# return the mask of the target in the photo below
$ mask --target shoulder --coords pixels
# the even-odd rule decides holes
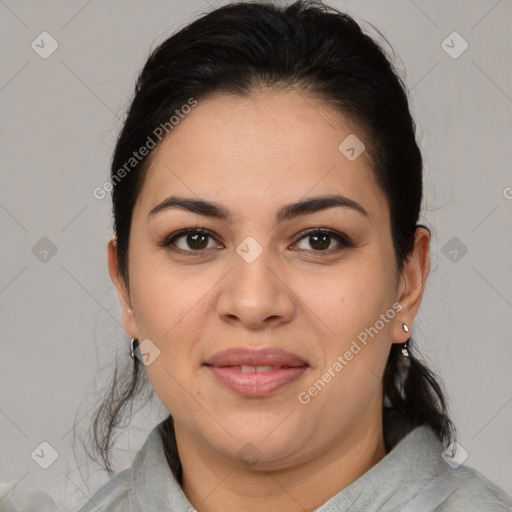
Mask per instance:
[[[7,483],[0,483],[0,512],[57,512],[57,507],[50,495],[41,490],[26,485],[22,483],[9,482]]]
[[[129,512],[133,511],[134,499],[132,492],[131,477],[131,469],[125,469],[119,473],[110,480],[97,491],[78,512],[96,512],[100,510],[103,512]]]
[[[161,435],[161,423],[154,427],[137,453],[130,467],[118,473],[101,487],[96,492],[78,512],[129,512],[139,512],[143,510],[175,510],[174,506],[185,502],[182,491],[179,485],[174,479],[165,457]]]
[[[481,512],[512,512],[512,497],[476,470],[467,466],[460,466],[455,469],[448,467],[446,471],[438,477],[438,482],[442,480],[446,483],[442,486],[448,490],[442,504],[440,511],[445,512],[453,512],[461,510],[469,511],[473,510]]]
[[[512,497],[472,467],[464,465],[451,465],[448,459],[444,459],[445,448],[432,429],[425,425],[416,428],[404,437],[389,453],[385,458],[360,479],[362,483],[378,488],[383,483],[383,488],[372,493],[358,486],[353,490],[358,494],[369,493],[372,500],[366,499],[370,505],[375,502],[375,493],[379,499],[384,511],[398,510],[405,512],[512,512]],[[382,510],[378,507],[370,510]]]

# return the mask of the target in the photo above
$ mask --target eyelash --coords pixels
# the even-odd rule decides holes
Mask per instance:
[[[193,257],[203,255],[211,249],[193,250],[184,250],[171,247],[175,242],[178,239],[192,233],[206,235],[216,240],[215,236],[208,230],[200,228],[187,228],[173,233],[167,237],[161,242],[158,245],[178,253]],[[344,248],[351,248],[355,246],[348,237],[336,231],[329,229],[314,228],[301,233],[295,244],[299,242],[303,239],[315,235],[327,235],[335,239],[342,247],[343,248],[322,250],[311,250],[321,256],[325,254],[329,255],[340,251]],[[298,251],[304,251],[302,248]]]

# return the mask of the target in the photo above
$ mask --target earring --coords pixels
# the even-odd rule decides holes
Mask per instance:
[[[406,341],[403,346],[402,349],[402,355],[407,358],[409,357],[409,353],[407,348],[408,344],[408,341]],[[403,330],[406,332],[409,332],[409,328],[407,324],[406,323],[402,323]]]
[[[138,339],[131,339],[130,346],[130,350],[131,356],[133,359],[135,355],[134,352],[138,347],[139,345]]]

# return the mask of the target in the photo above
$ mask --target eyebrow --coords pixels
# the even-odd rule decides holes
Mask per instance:
[[[335,194],[307,198],[294,203],[288,204],[280,208],[276,215],[276,222],[288,221],[300,216],[311,214],[328,209],[336,207],[348,208],[358,212],[369,219],[369,214],[360,204],[355,201],[343,196]],[[221,205],[202,199],[188,198],[176,196],[170,196],[156,206],[149,212],[148,217],[152,217],[158,213],[166,210],[176,208],[186,210],[204,216],[229,221],[234,217],[230,210]]]

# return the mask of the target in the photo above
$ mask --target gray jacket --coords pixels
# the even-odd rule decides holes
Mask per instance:
[[[422,426],[414,429],[393,448],[383,459],[350,485],[331,498],[314,512],[471,512],[512,512],[512,498],[474,469],[463,465],[452,467],[440,456],[445,449],[429,426]],[[134,459],[131,467],[119,473],[96,492],[78,512],[195,512],[171,472],[166,460],[159,431],[160,423],[152,431]],[[22,508],[16,505],[14,491],[0,501],[0,512],[42,512],[43,499],[52,501],[45,493],[39,493],[39,502],[35,497],[24,504]],[[52,508],[46,503],[44,511],[53,512]]]

